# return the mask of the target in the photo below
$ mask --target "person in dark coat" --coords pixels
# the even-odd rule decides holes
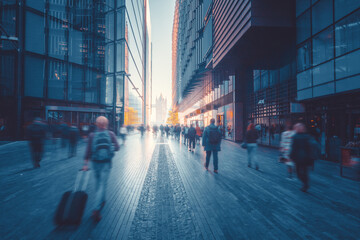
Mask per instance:
[[[46,125],[42,122],[40,118],[35,118],[33,123],[28,126],[26,130],[26,135],[29,140],[30,150],[31,148],[32,160],[34,168],[39,168],[41,159],[42,159],[44,146],[44,141],[46,137]]]
[[[255,129],[255,125],[252,123],[250,123],[247,129],[246,136],[245,138],[246,142],[248,157],[248,167],[252,168],[252,163],[256,164],[255,165],[255,169],[258,170],[259,170],[259,165],[257,161],[256,151],[257,149],[257,141],[259,137],[259,135],[258,130]]]
[[[188,145],[189,151],[190,151],[194,152],[195,148],[196,136],[196,130],[193,125],[194,124],[191,124],[189,129],[188,132]]]
[[[71,126],[69,129],[68,133],[69,145],[69,153],[68,157],[70,158],[76,156],[77,148],[77,146],[78,140],[80,136],[79,129],[75,126]]]
[[[311,151],[312,153],[311,146],[311,136],[306,133],[306,129],[305,125],[301,123],[297,123],[294,127],[296,133],[293,137],[291,150],[290,157],[296,166],[296,170],[298,177],[302,182],[304,186],[300,190],[304,192],[308,191],[309,185],[309,175],[308,170],[309,166],[313,165],[313,161]]]
[[[66,147],[68,139],[69,126],[64,122],[60,124],[61,134],[61,147],[64,148]]]
[[[170,128],[167,124],[164,129],[165,133],[166,133],[166,137],[169,138],[169,136]]]
[[[211,154],[213,154],[213,158],[214,170],[215,173],[218,173],[218,152],[221,151],[221,132],[217,126],[215,126],[215,119],[211,119],[210,122],[210,126],[206,127],[203,133],[202,146],[204,146],[204,150],[206,151],[206,161],[205,166],[206,170],[208,170]]]

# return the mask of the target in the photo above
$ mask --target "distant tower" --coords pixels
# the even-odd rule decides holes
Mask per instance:
[[[156,110],[156,122],[157,124],[161,124],[165,123],[167,114],[167,99],[163,97],[162,93],[157,99],[156,97],[156,104],[155,102]]]

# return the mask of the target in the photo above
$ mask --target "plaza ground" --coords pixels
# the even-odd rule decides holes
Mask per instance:
[[[156,138],[149,134],[141,138],[139,133],[128,137],[127,141],[115,155],[107,190],[107,202],[102,212],[103,218],[97,225],[92,221],[91,216],[95,193],[94,181],[92,177],[86,190],[89,196],[82,224],[77,228],[57,228],[53,223],[53,215],[63,193],[72,189],[77,171],[82,168],[85,143],[79,145],[77,157],[67,159],[67,149],[61,149],[49,141],[46,146],[46,152],[40,169],[32,169],[28,145],[24,142],[16,142],[0,146],[0,213],[0,239],[360,239],[360,183],[339,176],[338,164],[317,160],[311,176],[309,193],[304,193],[299,190],[301,183],[296,179],[288,180],[285,165],[278,163],[278,152],[273,149],[259,147],[258,154],[260,171],[247,167],[246,151],[237,144],[226,141],[222,141],[222,150],[219,154],[219,174],[214,174],[211,161],[209,172],[204,169],[205,156],[202,148],[198,144],[195,153],[190,153],[183,144],[172,139]]]

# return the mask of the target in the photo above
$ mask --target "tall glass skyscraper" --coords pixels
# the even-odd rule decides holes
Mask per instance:
[[[135,111],[138,121],[129,124],[145,122],[147,116],[144,110],[151,94],[147,94],[147,86],[151,86],[151,53],[150,22],[147,1],[101,0],[6,0],[0,2],[0,31],[1,35],[0,46],[0,121],[7,129],[6,136],[21,136],[24,128],[35,117],[41,117],[49,122],[63,122],[80,126],[92,124],[98,115],[107,115],[111,121],[111,128],[116,130],[120,124],[124,123],[125,117],[131,107],[128,100],[130,94],[139,100],[141,106]]]

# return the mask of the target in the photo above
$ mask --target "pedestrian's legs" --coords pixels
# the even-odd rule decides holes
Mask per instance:
[[[303,164],[297,164],[296,166],[296,170],[298,177],[302,182],[303,184],[302,191],[306,191],[309,187],[308,180],[309,182],[308,173],[308,166]]]
[[[195,138],[192,140],[193,148],[195,150],[196,139]]]
[[[33,166],[36,167],[36,157],[37,159],[35,149],[33,144],[30,143],[30,146],[31,158]]]
[[[253,148],[251,146],[247,146],[247,154],[248,162],[248,166],[251,167],[252,159],[252,154]]]
[[[77,150],[77,143],[74,143],[73,150],[73,156],[76,156]]]
[[[206,159],[205,168],[208,169],[209,164],[211,155],[211,151],[206,151]]]
[[[95,210],[101,210],[102,207],[104,202],[105,202],[107,183],[110,171],[110,163],[93,163],[93,165],[96,181],[96,191],[95,206]]]
[[[71,142],[69,143],[68,152],[68,158],[71,158],[72,156],[73,149],[72,151],[73,146]]]
[[[256,154],[257,144],[255,143],[249,143],[251,144],[247,144],[248,158],[248,167],[251,167],[252,163],[255,163],[256,170],[257,169],[259,168],[258,164],[256,160]]]
[[[217,171],[218,169],[218,151],[213,151],[213,158],[214,170]]]

